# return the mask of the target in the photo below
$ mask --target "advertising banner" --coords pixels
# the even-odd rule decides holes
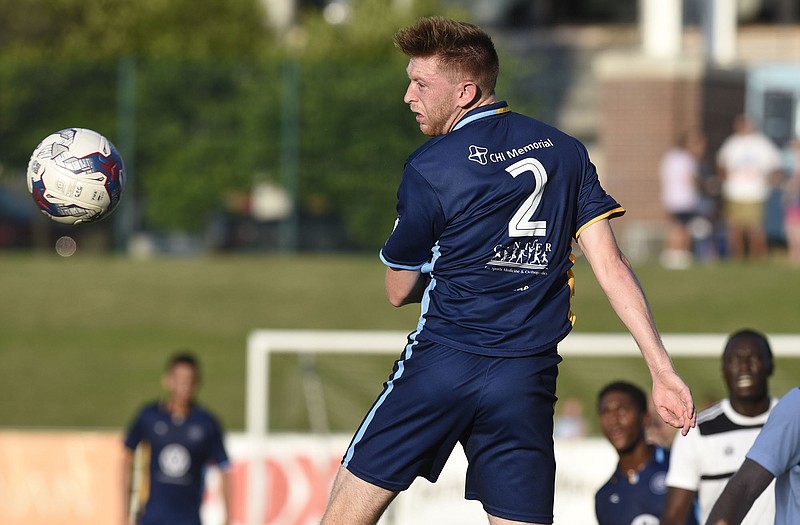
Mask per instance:
[[[5,525],[106,525],[119,522],[122,505],[121,484],[122,436],[116,433],[90,432],[38,432],[0,431],[0,523]],[[232,525],[317,525],[324,510],[331,484],[350,436],[317,436],[305,434],[274,434],[256,442],[244,434],[230,433],[225,438],[231,460],[232,503],[230,511]],[[479,502],[463,500],[466,459],[458,446],[435,485],[421,478],[395,500],[380,525],[486,525],[485,513]],[[555,524],[594,524],[594,493],[611,474],[616,464],[616,453],[603,438],[561,441],[556,445],[557,473]],[[208,473],[207,488],[201,513],[204,525],[223,525],[225,514],[219,472],[212,468]]]

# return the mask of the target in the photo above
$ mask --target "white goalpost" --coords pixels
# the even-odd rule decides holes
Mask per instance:
[[[276,438],[270,435],[269,423],[270,411],[269,384],[271,353],[295,353],[299,356],[325,354],[373,355],[388,354],[399,356],[406,343],[407,332],[399,331],[294,330],[255,330],[249,334],[247,341],[245,435],[248,442],[254,445],[255,459],[263,461],[267,454],[260,444],[274,442]],[[638,348],[630,334],[588,333],[573,333],[559,344],[559,353],[567,359],[571,356],[583,356],[634,357],[639,355]],[[718,357],[729,334],[663,334],[664,342],[672,357]],[[265,469],[249,468],[247,475],[246,512],[248,525],[262,525],[267,505],[265,496],[270,488]],[[768,335],[775,357],[800,357],[800,335]]]
[[[247,364],[246,411],[245,418],[246,432],[252,436],[264,436],[268,432],[269,402],[268,382],[270,365],[268,355],[274,352],[286,353],[343,354],[390,354],[399,356],[406,343],[407,332],[395,331],[262,330],[256,330],[250,333],[247,342]],[[564,356],[592,356],[631,357],[640,355],[638,348],[629,334],[590,333],[573,333],[559,344],[559,353]],[[664,334],[662,338],[672,357],[717,357],[729,334]],[[776,357],[785,356],[800,357],[800,335],[769,335],[770,343]]]

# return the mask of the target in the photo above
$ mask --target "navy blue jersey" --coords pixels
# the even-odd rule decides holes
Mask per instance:
[[[228,458],[224,447],[222,429],[214,416],[198,405],[194,405],[187,418],[181,421],[175,421],[163,405],[155,403],[144,407],[134,420],[126,435],[124,445],[134,451],[140,442],[149,447],[149,494],[144,509],[142,524],[200,525],[199,512],[204,484],[205,465],[212,463],[226,469],[228,465]]]
[[[381,260],[393,269],[420,270],[432,277],[423,298],[418,338],[425,338],[465,351],[491,356],[534,355],[551,349],[571,330],[573,318],[570,311],[571,292],[572,242],[586,226],[598,220],[623,214],[625,210],[603,190],[584,146],[578,140],[542,122],[510,111],[504,101],[470,111],[450,133],[430,139],[407,159],[398,192],[397,221],[381,252]]]
[[[665,481],[669,463],[669,452],[659,447],[654,447],[652,460],[639,472],[630,478],[617,467],[609,481],[596,493],[595,502],[596,517],[599,525],[658,525],[662,514],[667,487]],[[694,515],[690,513],[685,525],[696,525],[697,521]]]

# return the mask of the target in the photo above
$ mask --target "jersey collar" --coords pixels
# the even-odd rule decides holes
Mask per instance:
[[[510,111],[510,109],[505,101],[502,101],[488,105],[479,107],[470,111],[457,123],[453,129],[455,131],[472,122],[489,116],[505,113]]]

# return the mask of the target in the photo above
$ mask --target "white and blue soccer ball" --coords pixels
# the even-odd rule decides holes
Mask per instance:
[[[122,158],[112,143],[102,135],[92,130],[83,128],[67,128],[47,136],[35,149],[30,159],[27,170],[27,184],[36,205],[46,216],[57,222],[70,225],[97,221],[111,214],[120,202],[125,184],[125,171]]]

